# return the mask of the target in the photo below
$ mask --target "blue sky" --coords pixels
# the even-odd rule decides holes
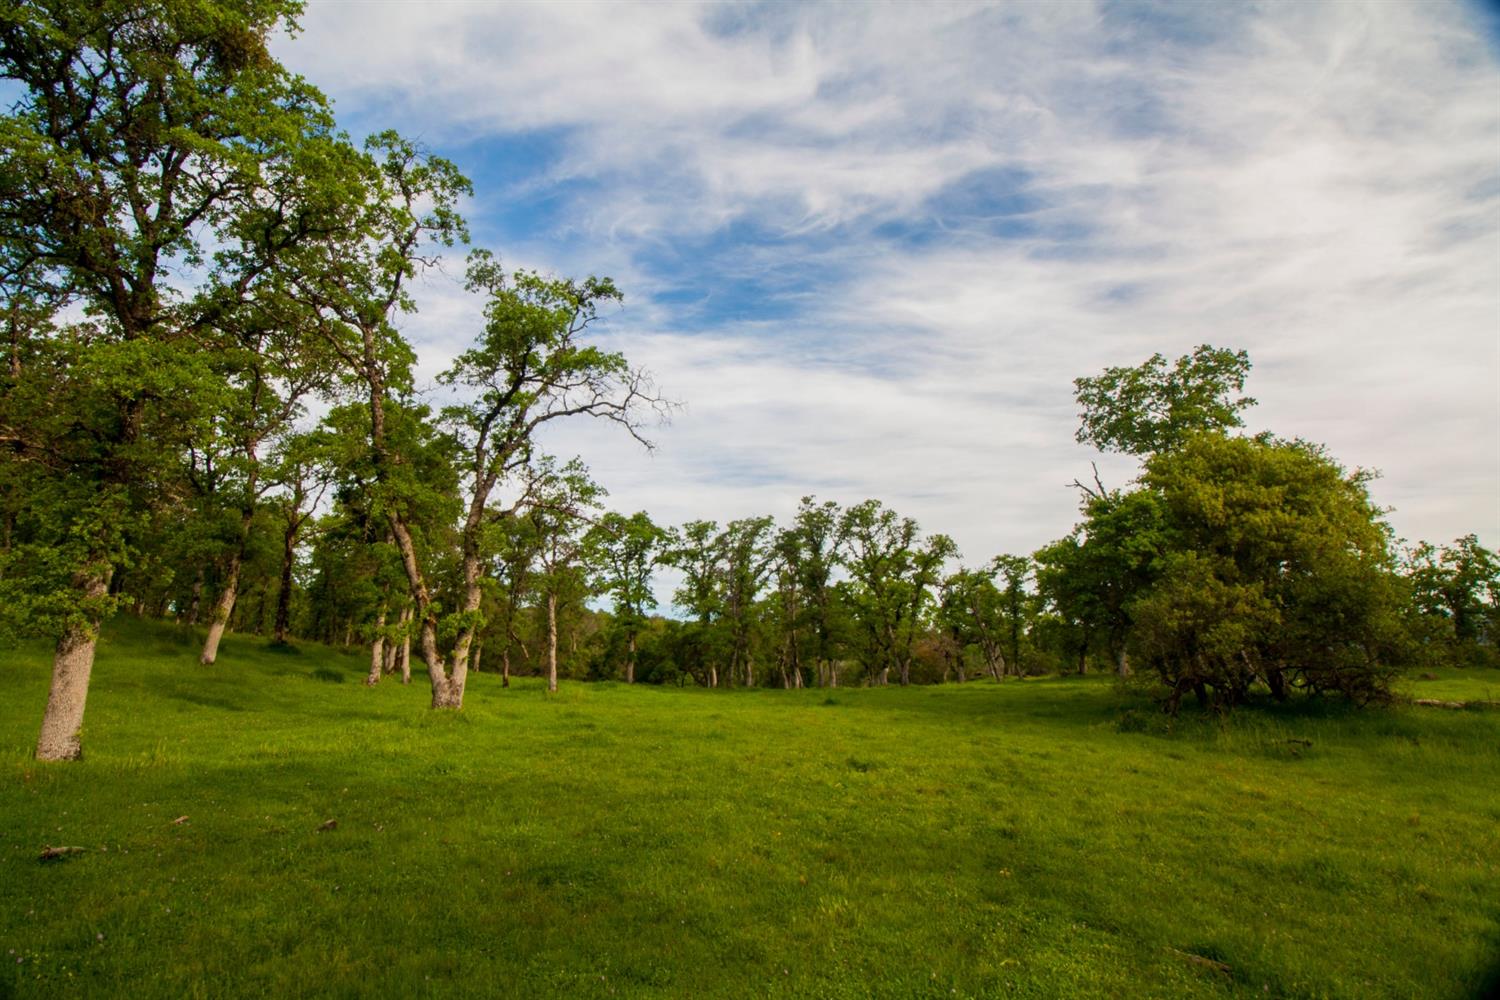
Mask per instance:
[[[354,3],[310,0],[300,37],[279,46],[281,58],[326,91],[353,133],[393,126],[457,162],[477,184],[468,212],[476,239],[516,266],[613,275],[627,295],[606,336],[684,404],[648,456],[605,427],[571,427],[547,441],[561,455],[582,454],[622,510],[646,509],[663,522],[790,512],[804,493],[848,503],[872,496],[955,538],[970,564],[1002,551],[1027,552],[1069,530],[1077,511],[1068,483],[1098,460],[1108,483],[1127,481],[1134,465],[1076,445],[1072,378],[1209,343],[1251,351],[1251,426],[1325,442],[1344,463],[1383,471],[1374,491],[1401,536],[1443,541],[1471,531],[1500,544],[1500,51],[1493,17],[1479,5],[1437,3],[1223,4],[1116,3],[907,5]],[[475,331],[479,305],[461,293],[458,263],[422,283],[420,312],[407,327],[430,377]]]

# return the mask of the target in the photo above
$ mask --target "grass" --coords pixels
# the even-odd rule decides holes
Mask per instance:
[[[474,677],[462,715],[429,712],[425,684],[361,686],[365,658],[309,645],[293,652],[230,636],[215,667],[198,667],[193,634],[166,626],[122,621],[100,645],[81,764],[40,766],[30,755],[47,687],[48,651],[35,645],[0,653],[0,997],[560,996],[573,997],[1473,997],[1494,986],[1500,966],[1500,711],[1397,708],[1357,712],[1316,704],[1169,724],[1143,700],[1095,677],[888,690],[715,692],[569,683],[551,698],[534,682]],[[88,848],[51,864],[37,860],[46,845]]]

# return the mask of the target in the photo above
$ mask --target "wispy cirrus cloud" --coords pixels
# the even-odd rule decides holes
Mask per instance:
[[[665,521],[789,511],[805,492],[850,501],[873,495],[956,537],[971,560],[1034,547],[1068,529],[1075,512],[1066,484],[1095,456],[1073,443],[1072,378],[1207,341],[1252,351],[1256,425],[1327,442],[1343,461],[1385,470],[1376,491],[1403,535],[1444,539],[1472,530],[1500,542],[1500,62],[1479,10],[1457,2],[1263,6],[1119,4],[894,6],[345,4],[314,1],[283,57],[330,93],[354,129],[394,126],[422,138],[477,177],[474,230],[513,261],[574,273],[613,273],[630,297],[610,336],[687,405],[648,460],[593,428],[568,428],[549,444],[585,455],[623,508],[645,507]],[[411,330],[432,370],[461,346],[474,306],[436,279]],[[1104,473],[1120,482],[1132,466],[1111,458]]]

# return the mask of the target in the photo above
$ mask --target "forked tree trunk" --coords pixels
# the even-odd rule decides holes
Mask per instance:
[[[86,622],[68,626],[60,637],[56,647],[49,696],[37,743],[36,758],[43,761],[76,760],[82,756],[80,734],[100,624],[99,611],[90,608]],[[113,572],[110,566],[81,578],[79,585],[86,602],[97,602],[106,595]]]
[[[554,693],[557,689],[557,633],[556,612],[557,602],[556,595],[549,592],[547,596],[548,642],[548,691]]]

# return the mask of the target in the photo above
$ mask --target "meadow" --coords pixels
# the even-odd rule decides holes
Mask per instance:
[[[29,643],[0,651],[0,997],[564,996],[569,997],[1477,997],[1495,988],[1500,967],[1500,710],[1395,707],[1359,711],[1308,700],[1219,719],[1188,714],[1173,722],[1108,677],[1052,678],[920,688],[724,691],[567,682],[551,697],[536,680],[474,676],[462,714],[430,712],[425,678],[364,688],[365,653],[229,636],[214,667],[196,664],[200,631],[122,620],[105,632],[91,688],[81,764],[38,764],[31,755],[47,687],[49,649]],[[1486,700],[1500,689],[1495,672],[1446,671],[1401,686],[1418,697]],[[39,853],[56,846],[84,848],[45,863]]]

